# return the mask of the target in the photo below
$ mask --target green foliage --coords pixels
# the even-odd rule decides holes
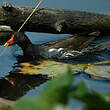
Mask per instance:
[[[72,88],[73,77],[70,71],[70,68],[69,71],[63,76],[56,78],[53,79],[49,81],[47,85],[44,89],[42,93],[38,96],[37,96],[35,100],[24,99],[19,101],[15,108],[12,109],[15,110],[37,110],[35,109],[42,110],[52,110],[53,107],[54,109],[55,105],[59,105],[60,104],[64,106],[66,105],[69,99],[69,93],[71,92]]]
[[[80,101],[85,103],[86,104],[85,108],[88,110],[104,110],[104,109],[108,110],[110,107],[110,100],[109,100],[107,100],[107,97],[110,99],[110,94],[108,97],[105,93],[105,95],[93,90],[88,90],[88,89],[84,83],[82,82],[78,84],[76,89],[72,94],[73,98],[74,98]]]
[[[74,86],[72,85],[73,81],[73,77],[71,73],[71,69],[68,69],[67,75],[66,73],[65,75],[55,78],[51,79],[53,80],[48,81],[48,83],[44,89],[40,94],[40,95],[34,98],[35,99],[30,99],[26,98],[19,100],[17,104],[11,110],[109,110],[110,108],[110,93],[106,94],[102,94],[96,91],[88,89],[84,82],[80,82],[78,85]],[[68,102],[70,98],[72,98],[84,103],[86,105],[82,106],[84,107],[72,108],[68,106]],[[2,109],[5,110],[9,110],[11,109]]]
[[[8,106],[3,106],[5,107],[1,107],[0,110],[12,110],[12,108]]]
[[[47,86],[46,86],[44,90],[41,94],[41,95],[37,97],[37,100],[39,103],[43,103],[44,106],[48,108],[48,107],[53,106],[57,104],[61,104],[60,103],[64,105],[67,104],[69,98],[68,94],[69,94],[72,88],[73,77],[72,76],[69,71],[68,73],[67,71],[67,74],[66,75],[59,78],[56,78],[51,81],[49,81]]]

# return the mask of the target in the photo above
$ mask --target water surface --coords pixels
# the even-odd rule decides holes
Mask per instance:
[[[106,14],[110,14],[110,1],[108,0],[44,0],[40,7],[45,7],[52,8],[63,9],[78,10],[85,11],[96,12]],[[12,51],[16,49],[12,47],[8,47],[7,51],[6,52],[3,56],[0,57],[0,76],[1,78],[7,75],[9,75],[9,73],[13,68],[12,66],[17,62],[16,57],[13,55],[18,54]],[[101,80],[101,81],[89,78],[88,76],[83,73],[83,74],[76,76],[76,83],[80,81],[82,79],[84,80],[89,88],[93,88],[102,92],[105,92],[110,91],[109,82]],[[70,35],[62,35],[54,34],[36,33],[32,33],[28,32],[26,33],[34,44],[39,44],[53,40],[59,39]],[[35,7],[36,3],[36,0],[8,0],[6,1],[14,5],[19,6],[30,6]],[[44,85],[40,85],[39,87],[34,87],[38,89],[30,90],[27,94],[27,96],[33,96],[40,92]],[[98,54],[97,57],[104,60],[110,60],[110,55],[107,53],[100,53],[102,54]],[[109,36],[100,39],[96,41],[93,42],[96,43],[96,44],[101,42],[110,40]],[[4,89],[5,92],[5,87],[3,88],[4,87],[6,83],[4,85],[2,84],[0,84],[3,89]],[[1,0],[0,3],[1,6],[3,4],[1,3],[5,0]],[[3,49],[3,48],[2,46],[0,49],[0,53]],[[81,60],[80,63],[84,63],[84,60]],[[20,75],[19,77],[22,79]],[[74,62],[75,61],[71,62],[74,63]],[[17,94],[16,92],[15,96]],[[91,60],[93,59],[88,59]],[[14,75],[13,77],[15,77]],[[0,96],[2,96],[1,94]],[[9,86],[10,88],[10,85]]]

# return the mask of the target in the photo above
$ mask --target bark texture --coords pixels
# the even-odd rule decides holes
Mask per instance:
[[[103,33],[110,33],[110,16],[101,14],[87,12],[81,11],[62,10],[45,8],[41,8],[37,10],[28,22],[23,28],[22,31],[39,32],[49,33],[66,34],[83,33],[90,33],[95,31],[99,31]],[[4,3],[0,9],[0,25],[7,25],[11,26],[14,31],[17,31],[21,25],[29,15],[32,12],[33,8],[31,7],[16,7],[11,5],[7,3]]]

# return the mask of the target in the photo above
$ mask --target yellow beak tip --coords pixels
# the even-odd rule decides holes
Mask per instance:
[[[8,43],[6,43],[5,42],[4,47],[7,47],[8,45]]]

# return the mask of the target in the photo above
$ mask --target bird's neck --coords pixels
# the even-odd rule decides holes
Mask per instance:
[[[28,40],[26,40],[23,42],[18,43],[18,45],[22,48],[24,57],[33,58],[37,57],[36,58],[38,57],[38,54],[37,56],[35,50],[37,51],[37,49],[36,50],[35,47],[35,45],[31,43],[31,41],[27,39]],[[37,45],[36,47],[37,48]]]

